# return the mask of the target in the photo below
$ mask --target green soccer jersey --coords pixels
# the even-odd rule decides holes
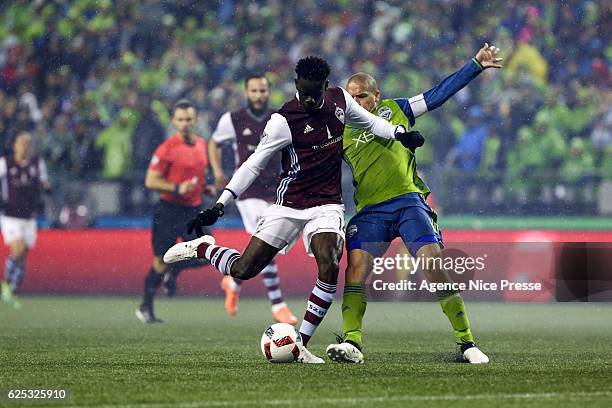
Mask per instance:
[[[368,206],[376,204],[407,193],[418,192],[426,198],[430,191],[426,184],[421,180],[417,173],[415,155],[398,141],[378,137],[367,131],[346,125],[343,137],[343,147],[344,159],[352,169],[355,189],[354,199],[359,211]],[[410,128],[409,119],[394,99],[387,99],[381,101],[374,113],[395,125],[403,125],[406,129]]]

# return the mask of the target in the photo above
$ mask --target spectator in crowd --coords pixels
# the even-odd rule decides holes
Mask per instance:
[[[419,126],[430,141],[419,154],[423,172],[435,172],[447,150],[457,138],[468,142],[472,137],[459,125],[466,109],[475,106],[491,106],[501,122],[490,127],[500,138],[496,168],[498,180],[507,180],[518,171],[535,187],[541,174],[522,171],[531,167],[526,134],[544,126],[548,135],[567,147],[574,138],[583,139],[585,151],[595,151],[595,176],[607,178],[607,147],[603,147],[607,116],[597,109],[609,101],[612,24],[607,0],[542,1],[534,5],[517,0],[492,0],[484,4],[470,0],[445,0],[443,12],[439,2],[406,3],[398,0],[372,2],[367,0],[302,2],[295,0],[192,2],[109,0],[103,1],[77,0],[70,2],[11,2],[0,16],[0,149],[6,152],[20,127],[35,130],[36,138],[55,127],[56,117],[68,115],[68,130],[73,133],[83,118],[94,111],[98,124],[88,131],[87,141],[94,137],[104,156],[103,164],[91,163],[88,173],[114,180],[133,176],[128,165],[139,146],[146,143],[143,139],[141,111],[129,102],[151,97],[150,107],[168,135],[168,108],[177,98],[188,97],[194,100],[201,114],[197,132],[209,137],[209,123],[215,123],[223,112],[240,107],[242,80],[252,72],[266,72],[274,85],[270,103],[275,107],[292,92],[292,67],[298,58],[311,53],[321,55],[336,67],[330,81],[342,84],[350,72],[366,71],[378,76],[384,89],[394,89],[397,95],[411,94],[438,81],[440,72],[449,72],[462,61],[461,49],[474,48],[485,36],[507,51],[505,71],[499,75],[482,78],[489,83],[462,93],[441,112]],[[552,160],[545,159],[542,166],[551,173],[559,172],[571,156],[565,154]],[[534,121],[540,111],[551,117],[545,126]],[[299,30],[295,28],[300,21],[308,21]],[[507,193],[513,197],[512,187],[507,185]],[[442,196],[445,189],[433,186]],[[496,89],[484,94],[480,89]],[[87,148],[79,154],[89,155]],[[468,165],[457,160],[457,166]]]

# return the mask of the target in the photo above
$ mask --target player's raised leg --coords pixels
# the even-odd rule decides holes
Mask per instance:
[[[231,248],[217,245],[213,237],[209,235],[204,236],[190,241],[183,242],[176,244],[165,253],[164,258],[164,262],[169,263],[174,263],[192,259],[206,259],[220,272],[224,275],[233,277],[242,280],[247,280],[253,278],[263,270],[280,250],[257,237],[253,236],[243,254],[236,250]]]

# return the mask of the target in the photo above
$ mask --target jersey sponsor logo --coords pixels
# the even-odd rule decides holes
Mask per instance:
[[[342,136],[338,136],[327,141],[318,145],[312,147],[313,150],[318,150],[326,148],[332,145],[342,141]]]
[[[362,131],[358,136],[357,138],[352,138],[352,139],[355,143],[355,147],[358,148],[360,144],[361,143],[366,144],[374,138],[374,134],[371,133],[366,131]]]
[[[335,115],[339,121],[343,124],[345,123],[345,114],[343,109],[339,107],[336,107],[335,111]]]
[[[245,128],[242,133],[243,136],[251,136],[253,134],[251,130],[249,128]]]
[[[304,134],[308,133],[314,130],[309,124],[307,124],[304,130]]]
[[[392,112],[390,108],[386,106],[384,106],[380,108],[378,112],[378,116],[384,119],[388,120],[391,118],[392,114]]]

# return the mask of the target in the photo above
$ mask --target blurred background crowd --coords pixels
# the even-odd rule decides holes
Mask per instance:
[[[331,83],[342,85],[351,73],[362,70],[377,77],[383,97],[410,97],[425,91],[469,61],[485,40],[496,45],[505,59],[502,71],[485,72],[440,109],[418,119],[416,126],[428,140],[418,154],[419,167],[435,194],[436,205],[446,214],[595,214],[606,211],[612,183],[612,100],[610,66],[612,55],[612,2],[603,0],[481,1],[469,0],[393,1],[335,0],[302,1],[282,0],[252,1],[235,0],[187,1],[78,0],[74,1],[0,0],[0,149],[6,154],[18,129],[31,130],[38,154],[47,160],[53,191],[47,211],[53,224],[86,223],[95,212],[136,216],[148,214],[152,198],[143,189],[144,174],[154,148],[172,132],[168,110],[177,99],[187,97],[197,105],[200,113],[197,133],[208,139],[221,114],[244,105],[242,78],[251,73],[266,72],[272,85],[271,107],[278,108],[294,91],[294,62],[309,53],[325,57],[332,67]],[[110,194],[116,196],[116,205],[103,204]],[[350,195],[350,173],[343,175]]]

